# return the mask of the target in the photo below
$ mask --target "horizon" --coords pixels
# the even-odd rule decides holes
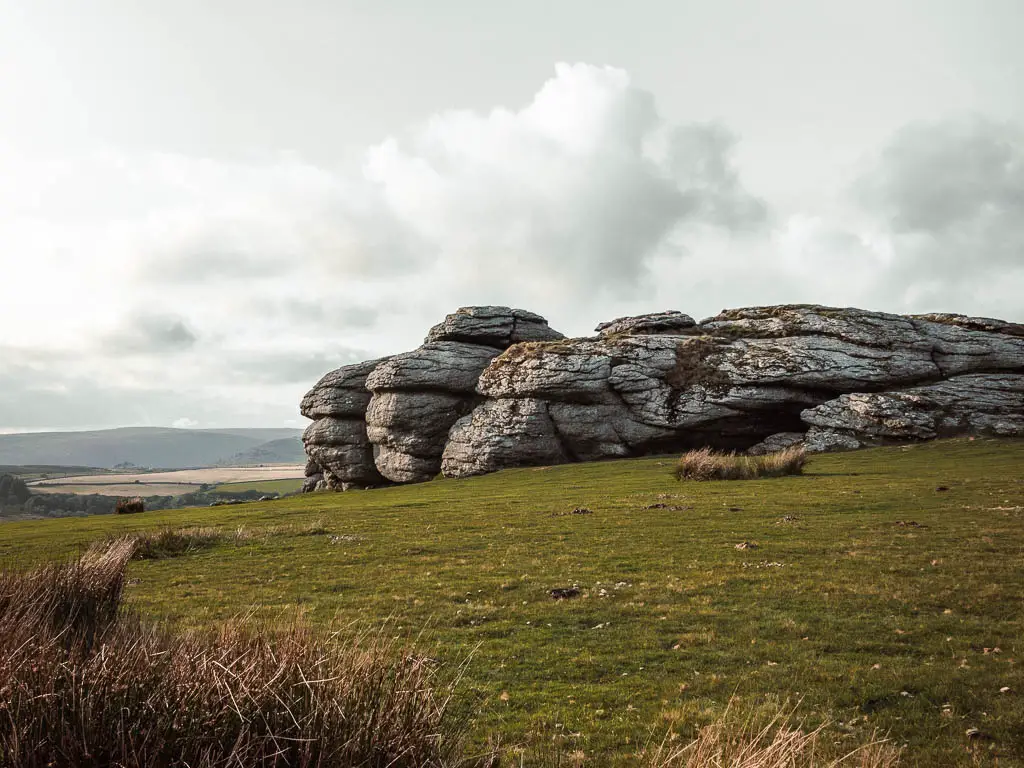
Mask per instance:
[[[87,427],[72,429],[42,429],[20,430],[7,430],[7,428],[0,428],[0,436],[19,435],[60,434],[72,434],[86,432],[100,432],[135,429],[142,430],[208,431],[265,430],[291,430],[301,433],[302,427],[256,426],[230,426],[198,427],[180,427],[156,425],[137,425],[129,424],[110,427]]]
[[[322,375],[341,365],[414,348],[431,326],[462,305],[499,304],[535,311],[570,338],[616,317],[675,308],[699,320],[729,307],[811,302],[899,313],[952,312],[1024,323],[1024,55],[1014,33],[1024,25],[1024,6],[1010,0],[870,1],[839,9],[804,0],[772,3],[769,11],[735,0],[713,4],[652,0],[608,9],[572,0],[552,8],[534,0],[486,9],[453,0],[423,6],[404,0],[387,9],[312,2],[286,7],[270,2],[92,3],[88,9],[1,0],[0,65],[17,73],[0,91],[0,434],[90,431],[128,426],[218,429],[304,427],[298,400]]]

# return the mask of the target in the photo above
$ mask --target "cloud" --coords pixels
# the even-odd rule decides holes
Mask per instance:
[[[668,158],[668,163],[674,178],[687,190],[686,194],[693,203],[695,212],[700,220],[717,225],[728,231],[749,231],[758,229],[768,220],[768,208],[764,201],[746,192],[731,158],[738,139],[721,123],[699,123],[674,128],[671,133]]]
[[[7,363],[0,370],[0,423],[9,430],[90,429],[117,426],[169,426],[180,420],[182,411],[190,413],[190,419],[211,427],[266,424],[297,426],[295,395],[285,387],[263,386],[231,387],[220,383],[204,386],[196,379],[151,376],[137,385],[128,384],[114,376],[104,378],[94,370],[76,365],[49,366],[41,369]],[[202,375],[216,378],[216,374],[201,369]]]
[[[1024,204],[1024,130],[1011,123],[991,121],[977,115],[941,121],[913,123],[900,130],[880,152],[873,168],[855,185],[860,198],[867,207],[886,219],[893,233],[947,235],[982,218],[996,224],[1020,223]]]
[[[653,95],[632,85],[625,71],[564,63],[526,106],[518,111],[497,108],[489,113],[455,112],[439,114],[404,137],[389,139],[368,151],[364,175],[398,222],[409,229],[455,281],[476,283],[499,279],[521,295],[547,295],[545,285],[556,285],[564,300],[598,292],[614,296],[634,292],[647,271],[649,261],[673,229],[701,224],[727,230],[752,228],[765,221],[765,204],[745,190],[730,160],[734,138],[718,124],[667,125],[658,117]]]
[[[956,308],[958,303],[987,304],[990,311],[1019,315],[1021,290],[1024,286],[1024,129],[1014,124],[972,116],[910,124],[895,134],[879,152],[871,166],[853,186],[850,195],[886,230],[892,257],[878,295],[897,292],[905,303]]]
[[[102,151],[76,157],[35,158],[0,147],[0,237],[5,258],[0,303],[0,426],[173,424],[183,413],[205,425],[270,424],[293,418],[302,392],[326,370],[356,359],[410,349],[446,313],[466,304],[510,304],[540,312],[564,333],[586,334],[600,319],[669,307],[704,316],[724,307],[787,302],[817,302],[901,311],[948,310],[1019,318],[1024,281],[1024,144],[1019,126],[977,118],[917,123],[898,132],[877,151],[848,190],[841,178],[800,205],[764,199],[747,187],[737,157],[742,140],[721,122],[666,120],[654,97],[617,68],[562,64],[525,104],[482,111],[442,111],[371,146],[346,165],[320,167],[294,154],[238,158],[205,158],[157,152]]]
[[[249,352],[242,351],[233,353],[225,360],[222,374],[227,381],[251,384],[291,384],[310,385],[326,372],[342,365],[349,364],[372,358],[371,353],[341,348],[331,352],[283,350],[279,351],[253,350]]]
[[[193,347],[198,340],[196,334],[190,329],[182,318],[171,315],[139,313],[126,318],[118,329],[106,335],[102,340],[103,345],[107,351],[116,355],[125,354],[163,354],[183,351]]]

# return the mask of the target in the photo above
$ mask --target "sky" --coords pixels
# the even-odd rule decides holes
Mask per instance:
[[[798,302],[906,312],[952,311],[1024,322],[1024,5],[1017,0],[869,0],[844,4],[805,0],[638,0],[628,3],[450,0],[374,2],[335,0],[89,0],[0,0],[0,431],[149,426],[304,426],[298,399],[323,373],[342,364],[414,348],[432,325],[462,305],[502,304],[536,311],[566,335],[588,335],[597,323],[624,315],[677,308],[699,319],[732,307]]]

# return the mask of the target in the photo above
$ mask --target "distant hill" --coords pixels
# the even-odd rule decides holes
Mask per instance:
[[[0,465],[70,465],[109,468],[125,464],[146,467],[171,469],[223,465],[233,463],[299,463],[305,461],[298,438],[302,430],[283,428],[226,429],[206,430],[139,427],[95,431],[30,433],[0,435]],[[241,457],[252,456],[251,461]]]
[[[269,441],[236,454],[220,463],[230,466],[238,466],[305,463],[306,457],[303,445],[299,436],[293,436]]]

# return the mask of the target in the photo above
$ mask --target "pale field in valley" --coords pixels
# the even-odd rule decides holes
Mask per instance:
[[[92,494],[98,494],[108,496],[137,496],[141,497],[160,496],[177,496],[199,490],[199,485],[185,484],[160,483],[154,484],[114,483],[88,484],[33,486],[33,490],[42,493],[57,493],[87,495]]]
[[[34,490],[42,492],[84,493],[96,493],[108,495],[177,495],[198,489],[199,485],[303,478],[305,466],[297,464],[254,467],[221,467],[142,473],[133,473],[75,476],[49,479],[29,483]]]

